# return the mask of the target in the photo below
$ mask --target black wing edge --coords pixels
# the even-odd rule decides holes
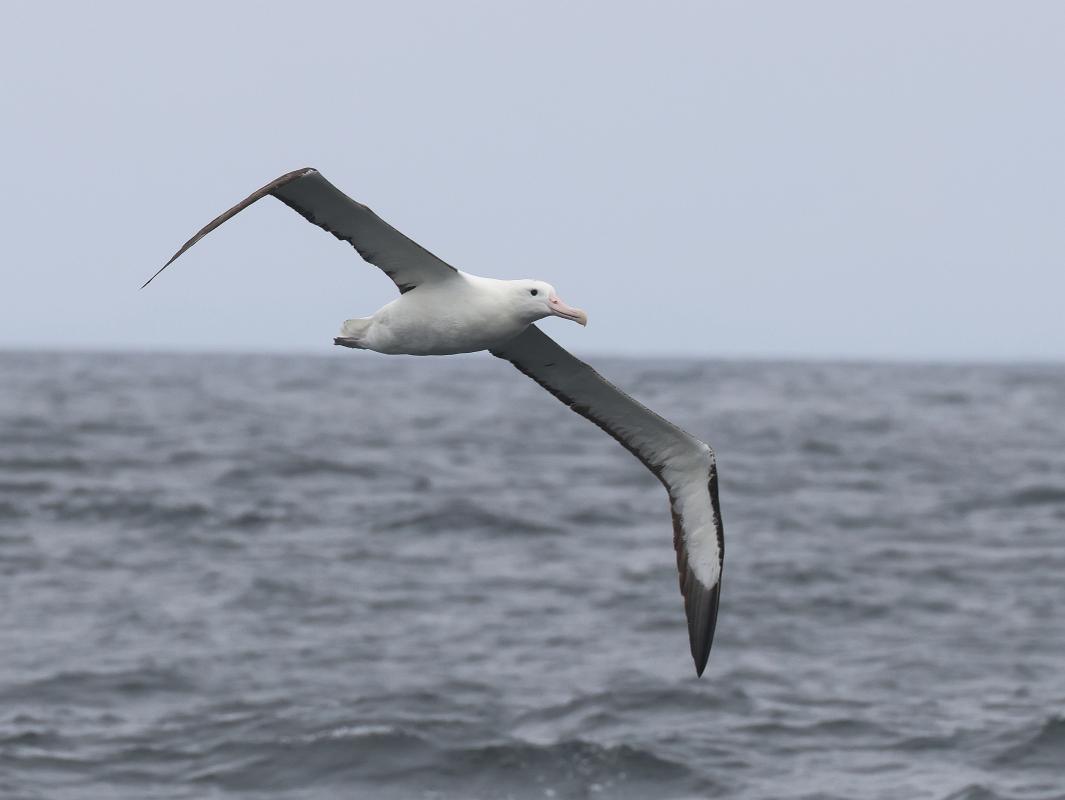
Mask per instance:
[[[318,171],[314,168],[306,167],[285,174],[267,184],[236,205],[215,218],[200,230],[191,238],[154,274],[139,288],[143,289],[153,281],[157,276],[179,257],[204,237],[234,216],[249,206],[287,184]]]

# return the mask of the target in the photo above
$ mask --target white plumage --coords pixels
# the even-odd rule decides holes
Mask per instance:
[[[453,271],[441,280],[423,284],[385,305],[369,318],[348,320],[341,329],[342,344],[388,354],[443,355],[481,351],[519,335],[530,323],[552,314],[586,324],[585,312],[564,305],[550,284],[530,280],[506,281],[479,277],[460,271]]]

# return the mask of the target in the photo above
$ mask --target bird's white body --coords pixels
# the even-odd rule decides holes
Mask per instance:
[[[403,294],[374,313],[370,318],[348,320],[342,327],[340,339],[351,340],[349,345],[386,354],[443,355],[474,352],[491,348],[519,335],[529,324],[551,313],[544,303],[523,303],[527,284],[539,287],[538,296],[548,299],[548,286],[534,281],[507,281],[481,277],[460,271],[444,280],[424,284]]]

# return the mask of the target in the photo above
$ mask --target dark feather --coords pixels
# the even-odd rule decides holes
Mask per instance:
[[[269,183],[211,221],[183,245],[141,288],[146,286],[180,256],[204,237],[240,212],[267,195],[273,196],[314,224],[353,246],[363,259],[382,269],[393,281],[402,294],[425,282],[457,275],[456,270],[385,222],[370,209],[341,192],[313,168],[304,168],[286,174]]]

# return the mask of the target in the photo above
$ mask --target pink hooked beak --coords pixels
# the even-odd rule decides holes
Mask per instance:
[[[587,315],[583,310],[569,306],[565,303],[556,295],[552,294],[548,299],[551,314],[577,322],[583,326],[587,326]]]

